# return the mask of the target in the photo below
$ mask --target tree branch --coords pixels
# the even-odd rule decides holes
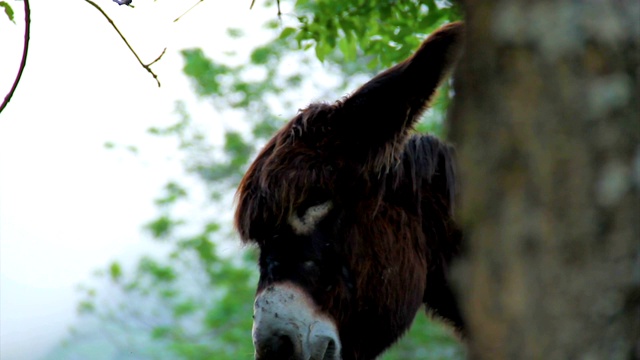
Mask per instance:
[[[166,47],[165,47],[160,55],[154,60],[153,61],[146,65],[147,66],[149,67],[155,63],[160,60],[165,53],[167,49]]]
[[[110,17],[104,12],[102,8],[91,0],[84,0],[88,3],[94,7],[102,13],[102,14],[112,26],[116,31],[124,42],[143,68],[149,72],[156,81],[159,88],[161,85],[157,75],[151,70],[150,66],[159,60],[165,54],[166,47],[162,52],[155,60],[148,64],[144,64],[138,55],[118,28]]]
[[[21,78],[23,72],[26,65],[27,56],[30,37],[30,6],[28,0],[24,0],[25,22],[25,30],[23,52],[21,61],[19,69],[13,84],[10,90],[5,97],[0,107],[0,113],[2,112],[9,102],[13,95]]]
[[[281,18],[282,12],[281,14],[280,0],[276,0],[277,6],[277,10],[278,10],[277,14],[278,18]],[[252,9],[255,3],[255,0],[252,0],[251,4],[250,5],[250,10]]]
[[[177,22],[178,21],[184,16],[191,11],[198,5],[202,3],[205,0],[199,0],[198,2],[193,5],[182,14],[175,19],[174,18],[173,22]]]

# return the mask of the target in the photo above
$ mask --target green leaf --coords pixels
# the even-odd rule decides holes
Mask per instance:
[[[181,240],[178,245],[183,249],[187,249],[194,250],[199,259],[206,268],[219,261],[219,258],[216,253],[216,248],[215,244],[211,241],[207,235],[200,235],[189,239]]]
[[[111,278],[113,282],[117,282],[121,279],[122,275],[122,270],[120,264],[116,262],[113,262],[109,267],[109,273]]]
[[[155,200],[155,203],[160,206],[164,206],[172,204],[176,202],[180,199],[187,198],[187,191],[181,186],[175,182],[171,181],[165,185],[164,192],[163,196]]]
[[[298,31],[297,30],[297,29],[290,27],[286,27],[288,28],[284,28],[279,37],[279,39],[285,39],[291,36]]]
[[[271,49],[267,47],[257,47],[251,54],[250,58],[252,63],[258,65],[262,65],[266,64],[269,59],[269,58],[272,53]]]
[[[247,143],[239,132],[230,131],[225,134],[225,140],[224,151],[231,157],[229,165],[236,170],[240,170],[240,167],[247,163],[251,154],[253,150],[253,146]]]
[[[156,261],[148,257],[145,257],[140,260],[138,267],[139,274],[147,274],[152,276],[155,281],[168,283],[169,282],[173,282],[177,277],[175,270],[171,266],[161,265]]]
[[[210,234],[219,231],[221,227],[219,223],[211,222],[210,222],[206,224],[205,229],[205,233],[208,234]]]
[[[174,220],[165,215],[164,215],[151,222],[145,225],[145,229],[151,232],[152,235],[157,239],[164,239],[170,236],[175,227],[183,223],[183,221],[179,220]]]
[[[83,315],[89,314],[95,312],[96,308],[94,303],[90,301],[81,301],[78,305],[77,310],[78,314]]]
[[[328,43],[324,42],[319,42],[318,44],[317,42],[315,49],[316,56],[322,63],[325,59],[330,52],[331,48]]]
[[[222,78],[230,73],[232,69],[225,65],[221,64],[215,63],[204,55],[202,49],[187,49],[181,51],[185,64],[182,71],[195,82],[198,95],[206,96],[218,93],[222,87]]]
[[[181,317],[191,314],[197,311],[198,310],[198,306],[195,302],[191,300],[187,300],[174,306],[173,311],[174,316],[178,318]]]
[[[346,37],[342,37],[338,42],[338,46],[344,57],[344,60],[348,62],[355,61],[357,53],[357,47],[355,43],[350,42],[348,38]]]
[[[173,289],[163,289],[159,291],[159,294],[162,299],[172,299],[178,296],[179,294],[179,292],[177,290]]]
[[[227,35],[232,38],[239,38],[245,35],[242,29],[234,28],[228,28],[227,31]]]
[[[15,24],[14,16],[14,12],[11,6],[5,1],[0,1],[0,7],[4,8],[5,13],[10,21],[11,21]]]
[[[155,339],[160,339],[167,338],[171,334],[172,330],[170,327],[166,326],[157,326],[152,329],[151,334],[152,338]]]

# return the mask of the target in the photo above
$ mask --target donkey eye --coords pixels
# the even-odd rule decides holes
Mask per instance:
[[[269,262],[268,263],[268,272],[271,273],[281,264],[277,261],[271,261]]]

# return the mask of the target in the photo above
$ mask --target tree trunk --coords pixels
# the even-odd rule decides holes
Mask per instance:
[[[456,97],[450,125],[450,137],[458,148],[461,188],[460,221],[467,237],[466,255],[454,270],[469,329],[469,355],[475,359],[640,359],[640,4],[639,0],[599,1],[554,0],[538,1],[512,0],[466,1],[467,43],[455,80]]]

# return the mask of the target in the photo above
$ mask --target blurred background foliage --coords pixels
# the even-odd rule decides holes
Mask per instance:
[[[448,1],[330,0],[296,0],[290,13],[278,15],[278,3],[256,1],[255,5],[273,8],[273,17],[264,25],[264,31],[272,34],[271,40],[253,49],[249,58],[229,63],[209,57],[199,48],[183,49],[184,73],[192,82],[195,93],[212,104],[219,113],[235,113],[242,126],[226,127],[222,144],[216,144],[192,118],[183,102],[176,104],[176,123],[170,127],[149,129],[149,134],[175,139],[188,180],[170,180],[156,200],[158,216],[143,226],[147,234],[157,242],[156,251],[141,257],[133,267],[116,261],[97,271],[93,281],[80,287],[82,299],[78,306],[82,319],[62,345],[49,355],[49,359],[249,359],[254,357],[251,340],[252,304],[257,278],[255,249],[240,247],[231,225],[234,189],[251,160],[276,129],[312,100],[301,98],[300,94],[311,89],[322,98],[336,99],[354,89],[373,74],[406,58],[432,30],[447,22],[459,20],[461,15],[457,6]],[[463,349],[445,326],[419,314],[410,332],[381,359],[463,359]],[[442,123],[450,94],[446,87],[419,125],[419,130],[442,135]],[[219,35],[237,38],[244,36],[240,27]]]

